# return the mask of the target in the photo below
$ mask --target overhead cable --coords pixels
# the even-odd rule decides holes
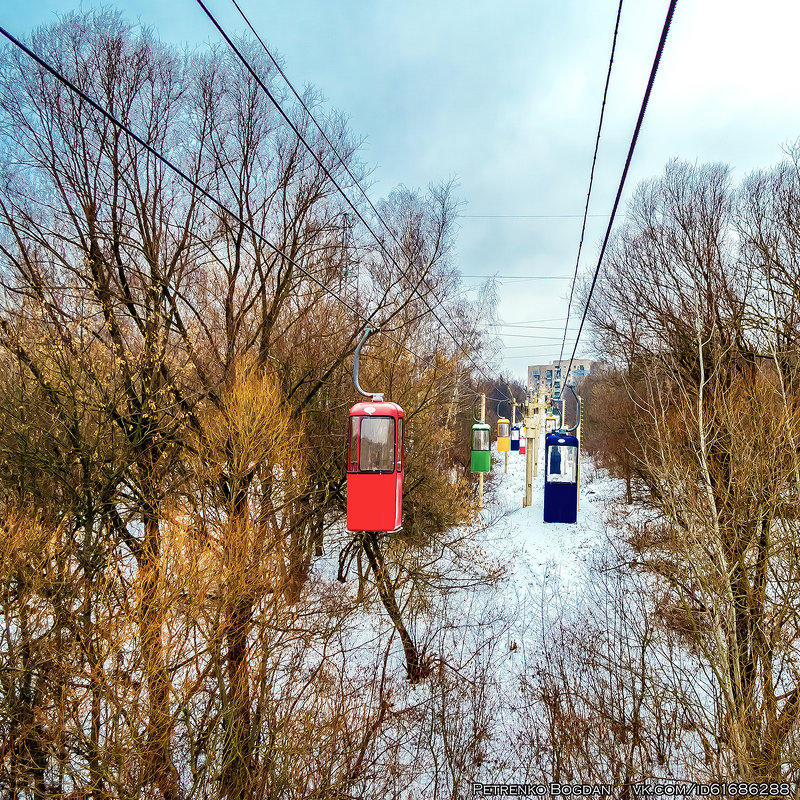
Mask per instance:
[[[592,297],[597,281],[621,197],[649,100],[676,6],[678,0],[670,0],[670,2],[645,92],[615,199],[611,214],[586,301],[575,343],[564,380],[568,380]]]
[[[340,185],[282,107],[277,99],[202,0],[197,0],[198,4],[239,59],[270,100],[304,146],[374,239],[379,247],[404,278],[433,316],[479,371],[486,379],[490,379],[483,370],[449,331],[447,327],[396,260]],[[312,113],[286,76],[282,69],[248,19],[237,2],[233,0],[235,6],[260,43],[315,126],[319,130],[335,156],[343,166],[348,175],[358,188],[381,223],[401,250],[405,253],[405,248],[401,245],[394,232],[383,219],[351,171],[314,117]],[[439,299],[423,277],[421,281],[448,316],[454,327],[464,336],[464,334],[453,319],[446,307]]]
[[[584,215],[573,214],[559,215],[480,215],[460,214],[458,218],[491,219],[573,219],[580,218]],[[606,217],[609,215],[603,214],[592,214],[588,217]]]
[[[612,71],[623,4],[623,0],[619,0],[610,56],[603,95],[601,109],[596,138],[582,225],[575,266],[570,293],[567,312],[567,319],[564,329],[564,333],[559,358],[560,362],[563,358],[563,352],[568,328],[572,302],[577,279],[582,249],[584,240],[595,171],[608,93]]]
[[[97,112],[143,147],[152,155],[171,170],[206,199],[249,231],[275,253],[280,256],[368,325],[375,325],[371,317],[367,317],[271,242],[246,221],[200,185],[164,155],[84,92],[63,74],[52,66],[0,25],[0,33]],[[394,337],[381,330],[382,335],[425,363],[432,364],[429,360],[421,356]]]

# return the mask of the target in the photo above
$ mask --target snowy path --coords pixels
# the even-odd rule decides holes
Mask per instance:
[[[594,471],[587,459],[583,465],[578,521],[574,524],[548,523],[543,522],[544,470],[544,443],[542,438],[539,453],[538,477],[533,478],[532,506],[522,507],[525,490],[525,456],[515,452],[508,453],[508,473],[504,473],[504,454],[493,452],[492,486],[487,494],[484,520],[491,523],[486,533],[488,543],[499,556],[512,557],[514,569],[514,582],[517,588],[540,583],[545,572],[556,569],[565,585],[572,586],[583,581],[586,560],[590,552],[604,538],[603,511],[604,503],[598,501],[618,492],[617,481],[605,478],[593,477]]]

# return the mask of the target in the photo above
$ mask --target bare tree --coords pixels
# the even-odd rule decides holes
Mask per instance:
[[[797,424],[792,387],[780,367],[786,356],[763,348],[771,314],[764,304],[763,271],[741,247],[743,225],[734,236],[735,195],[721,166],[695,167],[673,162],[662,177],[641,187],[634,198],[629,221],[611,249],[590,314],[605,352],[625,362],[642,377],[631,397],[642,411],[635,423],[639,454],[637,470],[649,487],[649,502],[658,510],[665,527],[647,543],[645,565],[664,580],[680,609],[680,627],[700,653],[721,694],[713,746],[726,755],[712,762],[721,773],[750,777],[788,778],[796,773],[790,754],[798,723],[798,666],[790,644],[796,628],[794,581],[798,565],[793,540],[794,517],[785,511],[784,500],[796,484],[797,456],[793,443]],[[748,236],[768,222],[760,215],[750,217]]]
[[[67,16],[32,36],[32,47],[190,177],[190,183],[48,74],[8,48],[2,54],[0,197],[0,488],[9,540],[31,563],[11,558],[1,573],[8,631],[0,722],[13,744],[1,752],[3,776],[19,792],[99,797],[279,794],[345,796],[375,777],[374,763],[391,763],[399,775],[399,747],[380,750],[378,737],[398,723],[389,703],[398,679],[386,666],[391,648],[404,647],[409,677],[422,678],[426,664],[407,619],[434,584],[408,579],[418,555],[449,526],[470,518],[471,504],[463,481],[444,470],[453,441],[436,435],[436,422],[456,413],[457,384],[469,376],[471,349],[441,329],[444,318],[479,346],[468,304],[459,299],[451,245],[456,206],[451,185],[394,193],[379,208],[393,231],[376,244],[354,221],[330,179],[346,173],[296,107],[289,113],[325,168],[306,149],[243,67],[221,49],[180,55],[108,9]],[[367,318],[388,333],[365,359],[365,372],[408,412],[408,539],[401,545],[376,538],[361,547],[361,595],[323,603],[312,570],[327,548],[349,547],[342,528],[346,408],[354,402],[350,360]],[[393,622],[370,651],[342,633],[370,589],[366,563]],[[364,177],[355,142],[341,116],[328,114],[323,122],[354,174]],[[313,743],[319,767],[300,760],[293,739],[307,737],[317,723],[325,729]],[[268,84],[275,76],[263,57],[251,47],[247,55]],[[296,687],[291,676],[308,669]]]

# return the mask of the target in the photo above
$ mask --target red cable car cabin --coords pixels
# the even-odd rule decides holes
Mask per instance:
[[[400,529],[402,522],[402,493],[405,414],[400,406],[393,402],[360,402],[350,409],[347,466],[347,530],[352,531],[391,532]]]

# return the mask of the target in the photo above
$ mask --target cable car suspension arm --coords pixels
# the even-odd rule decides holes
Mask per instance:
[[[356,390],[361,394],[369,398],[374,402],[380,402],[384,401],[384,393],[374,393],[368,392],[362,389],[359,383],[359,357],[361,348],[368,338],[374,331],[370,328],[366,328],[364,333],[359,343],[356,348],[354,356],[354,382]]]

